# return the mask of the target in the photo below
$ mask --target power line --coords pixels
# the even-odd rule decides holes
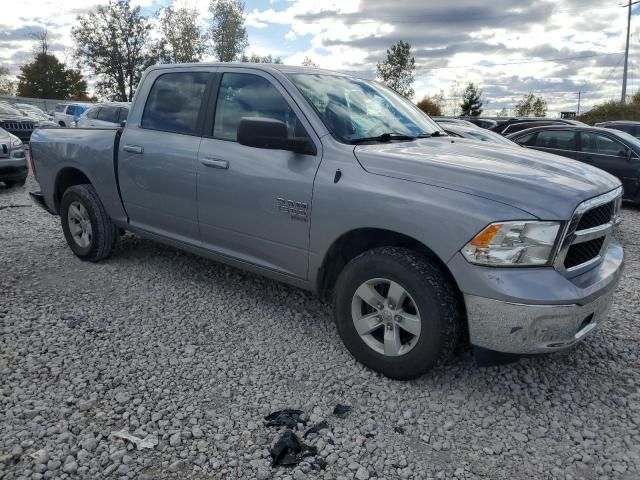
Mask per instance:
[[[620,55],[625,52],[614,52],[610,53],[605,53],[565,57],[543,60],[526,60],[502,63],[482,64],[475,64],[474,67],[484,67],[488,68],[492,67],[536,63],[557,62],[566,60],[570,60],[592,58],[607,56]],[[469,64],[464,66],[431,67],[421,67],[421,69],[428,70],[455,69],[470,69]]]

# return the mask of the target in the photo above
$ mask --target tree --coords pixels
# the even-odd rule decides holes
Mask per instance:
[[[595,106],[589,111],[579,116],[578,120],[592,125],[598,122],[614,120],[627,120],[640,121],[640,96],[637,92],[631,99],[630,103],[624,104],[619,101],[608,101]]]
[[[503,107],[497,115],[498,118],[507,118],[509,117],[509,113],[507,109]]]
[[[442,116],[442,110],[439,104],[432,97],[426,96],[417,103],[417,107],[427,114],[431,116]]]
[[[15,92],[15,83],[10,77],[10,72],[8,68],[0,65],[0,95],[13,95]]]
[[[473,83],[469,83],[462,94],[462,100],[460,104],[461,111],[461,115],[466,116],[480,116],[483,111],[482,90]]]
[[[151,53],[149,37],[151,25],[147,19],[141,16],[140,7],[132,7],[129,0],[116,0],[98,8],[86,15],[77,17],[77,25],[72,28],[72,33],[76,46],[75,54],[79,61],[92,69],[100,78],[97,88],[101,95],[113,100],[130,101],[145,69],[157,60]]]
[[[64,64],[59,61],[56,56],[46,53],[38,53],[32,62],[25,64],[20,67],[21,72],[18,76],[18,95],[25,97],[51,99],[88,100],[87,83],[79,70],[67,69]]]
[[[210,37],[213,43],[213,52],[220,62],[229,62],[233,61],[243,53],[248,44],[248,39],[246,29],[244,26],[245,17],[244,10],[244,3],[239,0],[211,0],[209,7],[209,11],[213,17],[211,21],[210,32]]]
[[[270,55],[261,56],[257,54],[252,54],[248,56],[243,53],[240,58],[240,62],[247,63],[256,63],[279,64],[283,64],[281,57],[272,57],[271,53]]]
[[[390,88],[409,99],[413,98],[415,92],[413,88],[415,66],[415,59],[411,55],[411,47],[409,43],[401,41],[386,51],[387,57],[385,61],[377,64],[377,77]]]
[[[313,61],[310,57],[306,56],[303,60],[302,62],[302,66],[308,67],[312,67],[317,68],[320,66],[314,62]]]
[[[160,33],[162,37],[156,48],[159,52],[155,55],[167,63],[193,63],[201,61],[207,47],[207,37],[198,25],[198,14],[197,10],[184,7],[176,8],[169,6],[160,11],[158,16]]]
[[[537,117],[545,117],[548,110],[548,106],[546,101],[543,97],[537,96],[530,92],[530,93],[523,96],[516,104],[514,111],[515,116],[522,117],[532,116]]]

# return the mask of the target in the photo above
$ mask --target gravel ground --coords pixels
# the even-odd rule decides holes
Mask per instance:
[[[460,353],[445,366],[413,382],[390,381],[362,367],[351,358],[338,337],[327,306],[308,293],[132,236],[126,235],[112,258],[100,264],[81,263],[67,248],[57,219],[29,203],[25,188],[0,189],[0,478],[195,478],[300,478],[573,479],[640,479],[640,374],[638,353],[640,298],[640,209],[625,207],[621,235],[626,242],[627,268],[608,322],[585,342],[567,352],[527,359],[506,366],[479,368],[469,352]],[[328,465],[322,470],[312,470],[312,457],[295,468],[271,468],[269,451],[281,431],[264,426],[263,416],[282,408],[302,408],[310,425],[326,419],[330,427],[305,439]],[[160,442],[153,448],[137,450],[132,443],[110,435],[123,429],[141,438],[150,434]],[[353,407],[344,419],[332,414],[337,403]]]

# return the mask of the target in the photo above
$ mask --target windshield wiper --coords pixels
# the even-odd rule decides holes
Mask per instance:
[[[379,136],[371,137],[358,138],[350,140],[350,144],[356,144],[368,142],[388,142],[393,140],[408,141],[414,140],[417,137],[403,134],[385,133]]]
[[[435,131],[432,133],[424,134],[420,134],[415,137],[418,138],[422,138],[441,137],[448,136],[448,134],[444,132],[440,131]]]

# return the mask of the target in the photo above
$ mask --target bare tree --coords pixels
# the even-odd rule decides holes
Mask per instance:
[[[213,42],[213,51],[218,60],[224,62],[231,62],[238,58],[244,51],[248,44],[248,38],[246,30],[244,26],[245,17],[244,10],[244,3],[239,0],[211,0],[209,7],[209,11],[213,17],[211,21],[210,34],[211,41]]]
[[[243,53],[240,57],[240,62],[247,63],[256,63],[279,64],[283,64],[281,57],[274,57],[270,54],[262,56],[257,54],[251,54],[248,56]]]
[[[75,55],[78,60],[93,70],[100,79],[97,86],[101,95],[113,100],[130,101],[145,69],[156,61],[150,50],[149,34],[151,29],[149,21],[140,14],[140,7],[132,7],[129,0],[117,0],[98,7],[88,14],[77,17],[77,24],[71,29],[76,46]]]
[[[15,82],[10,77],[10,70],[6,67],[0,65],[0,95],[13,95],[15,92]]]
[[[311,58],[307,56],[304,59],[302,62],[302,66],[308,67],[312,67],[317,68],[320,66],[314,62]]]
[[[158,16],[162,38],[157,46],[158,51],[157,56],[167,63],[185,63],[200,62],[206,50],[207,37],[198,25],[198,14],[197,10],[184,7],[176,8],[169,6],[160,11]]]

